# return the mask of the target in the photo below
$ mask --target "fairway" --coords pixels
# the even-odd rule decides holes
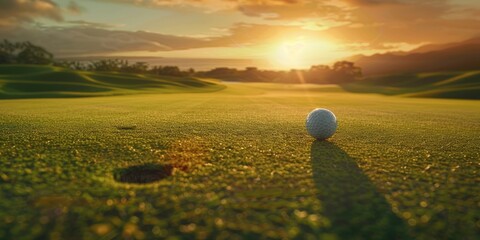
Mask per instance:
[[[202,93],[144,94],[90,98],[0,100],[0,239],[242,239],[473,239],[480,237],[480,101],[415,98],[349,93],[336,86],[229,83]],[[338,131],[329,141],[315,141],[305,131],[305,116],[316,107],[329,108],[338,118]]]

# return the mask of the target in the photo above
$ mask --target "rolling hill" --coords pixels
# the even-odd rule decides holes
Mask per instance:
[[[357,55],[348,59],[354,62],[363,69],[363,73],[367,76],[388,74],[411,73],[449,71],[463,71],[480,70],[480,38],[474,38],[462,42],[443,44],[426,45],[413,50],[409,52],[396,52],[381,54],[377,54],[370,56]]]
[[[345,90],[353,92],[374,93],[378,93],[386,95],[397,95],[409,97],[451,98],[460,99],[480,99],[480,71],[460,71],[456,72],[440,72],[426,73],[398,74],[368,77],[361,81],[355,83],[347,84],[342,86]]]
[[[219,90],[224,88],[224,86],[214,82],[187,77],[182,78],[141,74],[90,72],[75,71],[58,67],[48,66],[26,65],[0,65],[0,99],[17,98],[45,98],[88,97],[118,95],[155,92],[156,93],[206,92]]]

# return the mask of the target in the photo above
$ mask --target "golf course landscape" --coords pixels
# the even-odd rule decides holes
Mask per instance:
[[[70,0],[0,0],[0,240],[389,240],[480,240],[480,0]]]
[[[476,100],[431,98],[380,92],[365,85],[355,93],[344,86],[331,85],[258,83],[228,83],[215,80],[190,77],[165,77],[119,73],[83,72],[48,66],[0,65],[0,99],[0,136],[0,239],[343,239],[479,239],[480,232],[480,102]],[[310,111],[318,107],[330,109],[337,116],[338,128],[334,137],[324,141],[315,140],[305,131],[305,118]],[[430,83],[444,90],[449,86],[458,91],[460,82],[437,82],[439,78],[432,77]],[[478,84],[478,72],[475,79],[461,84]]]

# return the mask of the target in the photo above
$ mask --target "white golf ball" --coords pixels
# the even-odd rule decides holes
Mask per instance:
[[[336,116],[330,110],[322,108],[317,108],[310,112],[307,117],[306,122],[306,128],[308,133],[313,137],[317,139],[322,140],[326,139],[332,136],[335,132],[337,127],[337,123]]]

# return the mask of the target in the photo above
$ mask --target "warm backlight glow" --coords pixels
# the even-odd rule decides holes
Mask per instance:
[[[270,57],[271,67],[283,69],[294,69],[307,68],[314,64],[326,63],[334,60],[335,56],[336,45],[330,42],[319,40],[313,40],[300,37],[291,40],[281,41],[272,48],[272,53]]]
[[[305,42],[301,40],[294,41],[289,41],[281,43],[277,48],[273,59],[276,64],[277,65],[282,68],[295,68],[304,66],[303,61],[305,58]]]

